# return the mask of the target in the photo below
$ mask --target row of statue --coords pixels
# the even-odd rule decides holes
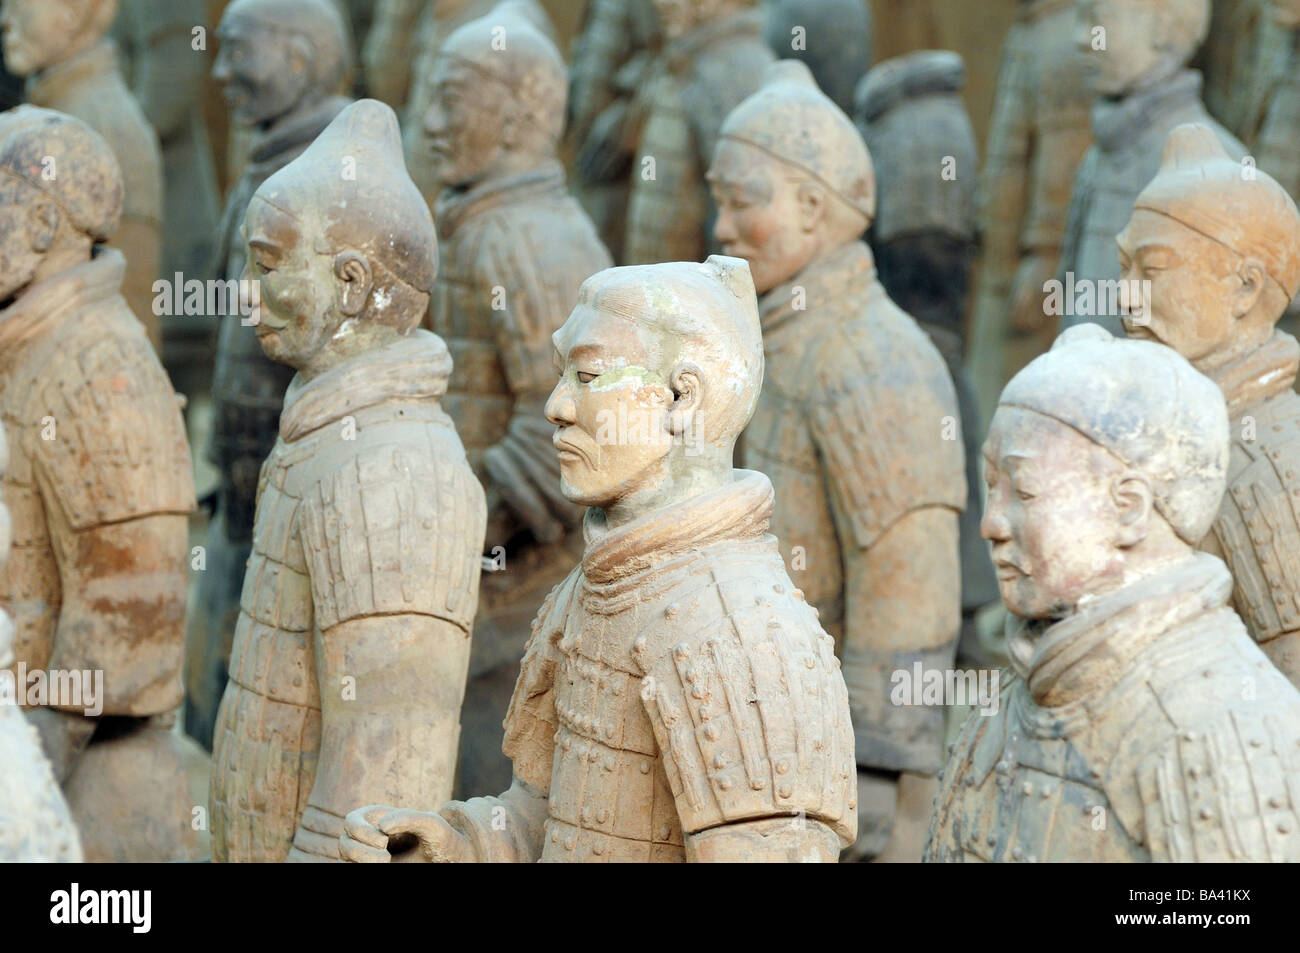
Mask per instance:
[[[241,168],[218,215],[206,129],[178,75],[202,60],[189,44],[197,13],[101,0],[2,0],[3,57],[29,102],[0,114],[0,860],[186,860],[241,861],[1300,861],[1300,344],[1280,328],[1300,288],[1300,151],[1292,142],[1300,87],[1282,87],[1255,154],[1209,116],[1191,60],[1211,29],[1210,0],[1024,0],[1007,41],[981,187],[960,55],[931,49],[866,67],[872,24],[863,0],[592,0],[569,66],[538,0],[377,3],[355,80],[350,12],[334,0],[233,0],[221,15],[213,75],[224,88]],[[173,72],[148,41],[134,63],[171,115],[164,152],[108,38],[155,36],[161,21],[183,24]],[[158,313],[174,274],[238,289],[200,333]],[[192,536],[196,494],[187,417],[210,389],[210,459],[219,474],[206,536]],[[914,683],[991,669],[994,691],[950,732],[957,702]],[[1052,311],[1052,281],[1117,288],[1115,309]],[[194,742],[211,779],[207,803],[193,803]],[[1276,1],[1276,24],[1300,29],[1300,3]],[[987,618],[1005,619],[1004,641],[986,639]]]

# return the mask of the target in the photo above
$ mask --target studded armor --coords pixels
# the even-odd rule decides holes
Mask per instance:
[[[856,834],[856,786],[847,698],[829,638],[784,570],[774,539],[766,532],[772,509],[772,486],[763,475],[739,470],[735,483],[609,531],[595,509],[587,517],[588,548],[582,563],[549,597],[538,615],[506,723],[506,747],[518,781],[547,797],[547,818],[535,836],[519,836],[526,819],[515,816],[508,798],[479,798],[445,807],[441,814],[476,843],[479,859],[520,861],[675,862],[707,858],[719,834],[759,831],[786,836],[782,859],[831,860]]]
[[[919,660],[939,668],[952,664],[959,594],[956,577],[957,515],[965,505],[966,491],[955,392],[943,360],[922,330],[888,298],[875,276],[869,248],[853,241],[807,269],[789,283],[764,295],[760,303],[766,361],[766,381],[741,446],[745,463],[771,477],[779,502],[772,525],[791,572],[820,614],[821,625],[839,641],[853,710],[859,765],[894,770],[937,771],[941,760],[942,710],[927,707],[899,708],[887,704],[890,672]],[[936,551],[951,556],[954,629],[937,639],[934,633],[880,632],[875,620],[880,609],[845,586],[863,555],[906,514],[933,506],[953,513],[949,535],[929,541]],[[944,440],[944,419],[952,426]]]
[[[1117,100],[1100,99],[1093,105],[1092,120],[1095,143],[1084,158],[1075,177],[1059,275],[1062,284],[1068,284],[1067,273],[1073,273],[1074,281],[1118,281],[1121,274],[1114,238],[1126,227],[1139,193],[1154,178],[1159,168],[1163,146],[1170,132],[1181,123],[1202,123],[1214,129],[1233,158],[1238,160],[1246,151],[1240,142],[1208,115],[1200,99],[1201,75],[1193,70],[1183,70],[1160,84]],[[1098,323],[1117,335],[1123,334],[1118,314],[1061,316],[1061,328],[1084,322]],[[1098,301],[1108,297],[1096,288]]]
[[[1300,397],[1292,390],[1300,364],[1300,344],[1279,330],[1264,347],[1212,375],[1226,395],[1232,420],[1228,488],[1212,531],[1202,546],[1225,559],[1235,579],[1233,601],[1247,627],[1264,652],[1293,683],[1300,687],[1300,516]]]
[[[419,331],[387,349],[357,357],[301,385],[290,385],[277,444],[262,470],[251,559],[246,572],[227,688],[219,712],[211,785],[214,860],[336,859],[342,814],[357,804],[385,801],[400,805],[430,792],[449,798],[459,729],[458,716],[476,600],[485,514],[483,498],[449,418],[438,406],[451,365],[444,344],[426,331]],[[365,637],[376,617],[384,624],[378,640]]]
[[[927,861],[1216,862],[1300,861],[1300,801],[1300,694],[1277,673],[1225,603],[1233,583],[1222,562],[1206,554],[1194,554],[1167,569],[1110,593],[1029,640],[1023,627],[1011,640],[1019,674],[1007,674],[996,714],[973,711],[961,731],[946,768],[931,827]]]
[[[704,176],[710,162],[721,123],[740,102],[758,89],[765,68],[775,58],[760,36],[761,11],[747,10],[712,20],[665,44],[631,108],[631,135],[635,143],[624,252],[626,264],[704,260],[712,243],[712,203]]]

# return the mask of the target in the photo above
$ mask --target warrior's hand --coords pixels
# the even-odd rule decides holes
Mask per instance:
[[[370,806],[351,811],[344,820],[344,833],[340,838],[339,853],[344,860],[357,863],[386,863],[390,862],[443,863],[474,862],[474,852],[468,839],[453,828],[438,814],[384,806]]]

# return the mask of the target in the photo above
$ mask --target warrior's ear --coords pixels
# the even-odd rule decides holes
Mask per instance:
[[[827,213],[828,196],[824,188],[813,182],[801,182],[798,187],[797,193],[801,229],[805,232],[813,232],[825,218]]]
[[[1116,506],[1118,519],[1116,537],[1116,544],[1122,548],[1131,548],[1146,539],[1150,531],[1150,522],[1154,514],[1154,496],[1149,478],[1139,471],[1130,470],[1116,477],[1111,484],[1111,497]]]
[[[1262,262],[1252,257],[1246,257],[1240,264],[1237,270],[1240,286],[1234,291],[1232,308],[1234,317],[1243,318],[1252,312],[1262,293],[1267,278]]]
[[[347,317],[355,317],[362,313],[370,296],[373,285],[372,270],[367,258],[357,250],[349,249],[336,254],[333,265],[334,274],[341,281],[336,290],[340,311]]]
[[[697,364],[689,361],[683,361],[674,368],[669,378],[669,385],[674,395],[669,425],[670,432],[675,436],[687,433],[691,428],[694,416],[702,405],[705,386],[703,372]]]
[[[58,207],[52,202],[41,201],[36,203],[28,210],[27,230],[30,247],[35,251],[41,253],[47,252],[53,244],[58,230],[60,215]]]

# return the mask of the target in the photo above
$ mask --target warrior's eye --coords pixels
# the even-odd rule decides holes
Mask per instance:
[[[586,384],[590,383],[596,379],[599,375],[591,372],[578,371],[577,374],[578,379],[581,383]]]

